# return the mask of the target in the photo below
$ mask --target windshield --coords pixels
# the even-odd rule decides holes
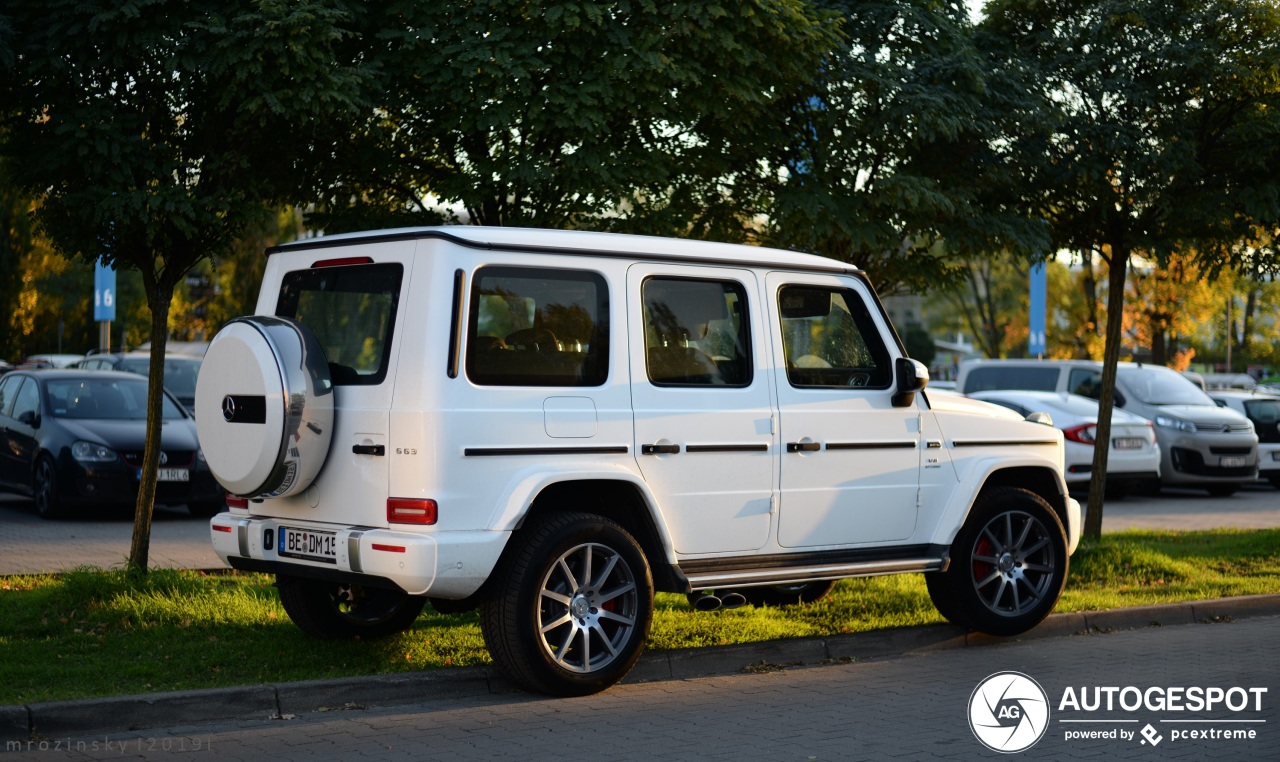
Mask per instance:
[[[197,360],[189,360],[165,359],[164,382],[165,388],[180,398],[187,399],[194,399],[196,382],[201,362]],[[145,377],[149,375],[149,358],[127,358],[121,361],[119,369],[128,372],[134,373]]]
[[[145,380],[93,379],[59,379],[46,382],[45,389],[48,408],[54,417],[85,420],[145,420],[148,384]],[[170,398],[166,396],[162,398],[162,416],[164,420],[181,419],[184,415]]]
[[[1120,368],[1118,372],[1124,383],[1125,388],[1138,400],[1148,405],[1199,405],[1216,406],[1215,402],[1189,380],[1176,371],[1161,366],[1143,366],[1130,368]]]

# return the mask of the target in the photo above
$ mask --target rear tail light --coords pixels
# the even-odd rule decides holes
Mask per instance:
[[[328,259],[314,262],[312,266],[313,269],[317,268],[334,267],[356,265],[373,263],[373,258],[367,257],[352,257]]]
[[[1096,428],[1094,424],[1083,424],[1071,427],[1062,430],[1066,439],[1083,444],[1090,445],[1094,445],[1096,441]]]
[[[437,519],[437,504],[434,500],[424,499],[389,498],[387,502],[387,518],[389,523],[428,525],[436,524]]]
[[[248,499],[246,498],[227,493],[226,498],[226,504],[228,508],[248,509]]]

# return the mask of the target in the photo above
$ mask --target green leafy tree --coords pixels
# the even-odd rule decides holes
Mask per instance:
[[[918,293],[963,279],[964,267],[957,259],[1006,250],[1045,251],[1044,226],[999,200],[1001,189],[1008,187],[1001,157],[990,149],[1000,123],[995,114],[1014,107],[1023,94],[995,79],[973,44],[973,30],[965,3],[933,0],[824,0],[819,4],[840,14],[843,36],[807,98],[797,101],[790,114],[789,141],[775,164],[782,166],[769,215],[768,240],[775,244],[820,254],[864,268],[882,293],[906,290]]]
[[[459,221],[473,224],[606,229],[743,239],[770,148],[780,140],[782,106],[813,78],[836,39],[834,20],[802,0],[742,0],[730,3],[643,0],[418,2],[396,5],[397,23],[380,34],[389,52],[379,81],[384,97],[366,122],[332,136],[342,164],[337,177],[317,178],[326,201],[309,222],[330,232],[387,225]]]
[[[139,271],[151,315],[151,368],[147,438],[129,565],[145,575],[160,446],[162,372],[171,303],[175,289],[201,260],[223,253],[282,202],[296,201],[299,169],[320,159],[309,154],[307,138],[318,124],[349,119],[359,111],[366,83],[358,56],[365,5],[331,0],[235,2],[216,0],[11,0],[3,5],[13,55],[2,61],[3,149],[16,177],[37,199],[40,230],[60,253],[93,259],[100,255],[117,268]]]
[[[1055,247],[1102,253],[1108,283],[1103,381],[1097,439],[1108,442],[1115,376],[1121,346],[1122,310],[1129,259],[1134,252],[1194,251],[1203,258],[1206,273],[1231,264],[1242,241],[1256,240],[1258,227],[1273,231],[1280,217],[1280,187],[1275,169],[1280,163],[1280,7],[1271,0],[1054,0],[1029,4],[1021,0],[993,0],[987,4],[979,44],[998,69],[1019,80],[1038,101],[1035,111],[1011,115],[1000,147],[1021,169],[1023,202],[1030,213],[1049,222]],[[1100,536],[1108,448],[1097,447],[1085,534]],[[1257,253],[1273,268],[1274,250]]]

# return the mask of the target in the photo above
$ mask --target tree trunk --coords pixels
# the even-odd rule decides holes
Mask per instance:
[[[1113,245],[1109,262],[1107,316],[1101,389],[1089,494],[1083,536],[1094,540],[1101,539],[1103,512],[1110,439],[1111,417],[1114,406],[1115,381],[1121,346],[1125,284],[1129,252],[1128,247]]]
[[[162,411],[164,368],[167,340],[167,325],[173,292],[173,284],[168,283],[168,278],[143,271],[143,281],[152,317],[150,359],[148,383],[146,440],[138,496],[136,504],[131,549],[127,564],[130,575],[145,576],[148,570],[149,542],[157,483],[159,460],[162,448]]]

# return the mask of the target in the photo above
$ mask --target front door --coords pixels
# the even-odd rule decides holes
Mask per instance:
[[[628,273],[628,321],[636,458],[669,527],[677,554],[727,553],[758,549],[768,541],[777,455],[769,377],[764,359],[768,352],[757,279],[745,270],[637,264]]]
[[[889,329],[865,284],[853,278],[772,273],[767,278],[767,290],[776,297],[774,351],[783,361],[776,364],[781,445],[779,544],[790,549],[895,541],[911,537],[916,525],[921,443],[920,410],[914,402],[906,407],[894,407],[893,359],[901,352],[883,341]]]

